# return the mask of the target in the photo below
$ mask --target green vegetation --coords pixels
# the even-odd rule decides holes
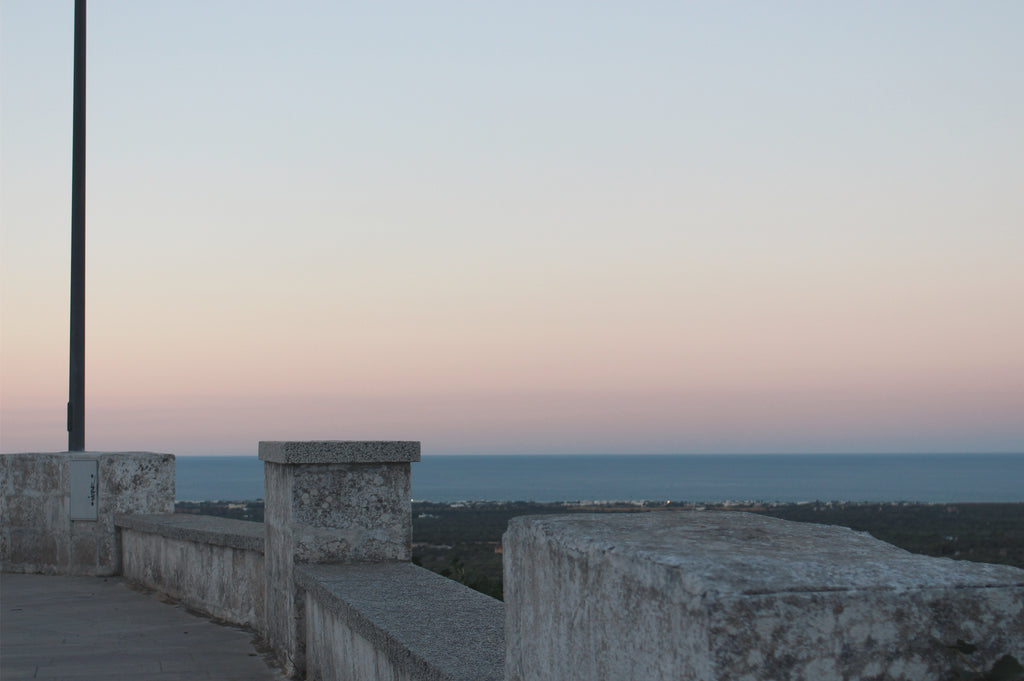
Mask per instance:
[[[500,541],[510,518],[522,515],[591,512],[634,512],[645,510],[694,509],[748,511],[789,520],[846,526],[913,552],[929,555],[1011,565],[1024,568],[1024,503],[992,504],[831,503],[748,505],[660,503],[583,505],[571,503],[560,504],[475,502],[467,504],[440,504],[416,501],[413,505],[414,561],[429,569],[453,578],[500,599],[502,571]]]
[[[502,569],[501,538],[511,518],[524,515],[604,511],[608,512],[639,511],[641,507],[620,505],[585,506],[577,504],[517,502],[474,502],[467,504],[454,504],[423,502],[413,502],[413,559],[417,564],[451,578],[498,599],[502,598]]]
[[[207,515],[259,522],[264,521],[264,501],[241,501],[237,502],[207,501],[200,502],[188,501],[178,501],[175,505],[175,513],[182,513],[202,515]]]
[[[868,532],[877,538],[913,552],[936,556],[1006,564],[1024,568],[1024,503],[931,504],[818,502],[805,504],[695,504],[652,502],[584,505],[576,503],[482,502],[458,504],[414,502],[412,506],[413,524],[413,561],[424,567],[500,599],[502,595],[501,537],[512,517],[524,515],[591,512],[633,512],[649,510],[695,509],[749,511],[789,520],[837,525]],[[178,502],[175,511],[263,521],[263,501],[253,502]]]
[[[846,526],[856,530],[869,532],[872,536],[915,553],[983,562],[1006,564],[1024,568],[1024,504],[1015,503],[921,504],[901,503],[882,504],[866,503],[817,503],[809,504],[786,504],[754,511],[788,520]]]

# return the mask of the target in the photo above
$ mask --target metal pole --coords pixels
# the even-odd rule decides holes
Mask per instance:
[[[74,43],[73,126],[71,252],[69,393],[68,414],[68,451],[84,451],[85,399],[85,245],[86,127],[86,0],[75,0]]]

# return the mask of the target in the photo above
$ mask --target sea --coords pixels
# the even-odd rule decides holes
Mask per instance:
[[[632,454],[570,455],[424,455],[422,461],[412,464],[412,500],[440,502],[479,501],[640,501],[707,502],[748,501],[779,502],[838,501],[948,503],[959,502],[1024,502],[1024,453],[974,454],[774,454],[656,455]],[[199,501],[238,501],[264,498],[263,463],[254,455],[242,456],[178,456],[176,462],[176,499]]]

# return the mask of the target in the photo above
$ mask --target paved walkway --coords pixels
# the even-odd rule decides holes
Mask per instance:
[[[222,625],[189,612],[183,606],[161,600],[160,596],[131,588],[118,578],[106,578],[0,574],[0,681],[31,679],[71,681],[158,681],[196,680],[283,681],[286,677],[271,667],[254,644],[254,634],[241,629]]]

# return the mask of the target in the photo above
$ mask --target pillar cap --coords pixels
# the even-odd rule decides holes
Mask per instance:
[[[325,441],[259,441],[259,460],[281,464],[322,464],[345,463],[400,463],[420,461],[420,441],[356,441],[329,440]]]

